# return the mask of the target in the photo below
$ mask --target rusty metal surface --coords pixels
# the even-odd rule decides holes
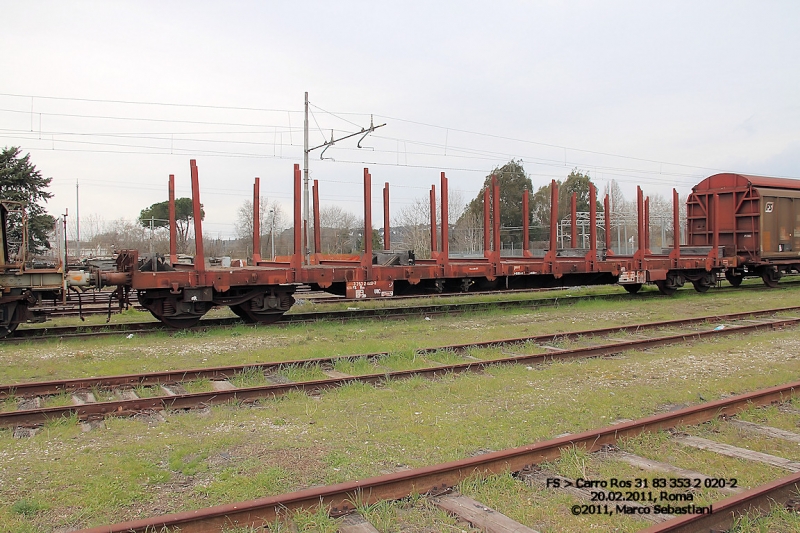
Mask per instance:
[[[800,489],[800,473],[795,473],[783,478],[712,504],[713,513],[705,515],[686,515],[643,529],[638,533],[692,533],[712,531],[726,531],[733,526],[736,517],[748,512],[767,513],[777,505],[781,506],[791,498],[796,498],[797,494]]]
[[[445,174],[441,173],[441,232],[437,231],[436,185],[431,186],[431,260],[413,265],[373,266],[371,231],[371,173],[364,167],[364,252],[351,260],[331,262],[319,257],[318,182],[314,183],[314,228],[303,228],[301,213],[301,173],[298,165],[294,167],[294,248],[292,254],[277,261],[260,261],[259,180],[254,183],[254,266],[235,265],[227,268],[206,268],[202,239],[197,239],[194,266],[178,265],[174,271],[138,272],[138,251],[123,251],[119,269],[127,277],[106,277],[105,282],[123,285],[126,289],[163,290],[152,294],[151,301],[179,296],[186,288],[212,288],[221,302],[253,287],[260,287],[263,293],[278,290],[276,286],[307,283],[338,292],[341,284],[350,282],[386,284],[390,282],[441,288],[443,281],[467,287],[477,280],[521,287],[552,285],[568,275],[565,284],[615,283],[620,272],[637,271],[645,281],[663,280],[665,271],[684,271],[686,279],[697,281],[707,272],[713,275],[743,264],[738,252],[752,255],[767,232],[755,228],[749,233],[741,225],[737,191],[761,188],[784,191],[800,191],[800,181],[733,174],[719,174],[708,178],[696,186],[689,202],[691,206],[689,236],[690,244],[712,245],[713,250],[706,255],[681,249],[676,241],[669,255],[653,255],[649,249],[649,201],[637,187],[637,250],[633,256],[614,255],[610,248],[610,207],[606,201],[606,251],[598,258],[595,201],[590,201],[590,252],[581,258],[557,248],[558,186],[554,179],[551,183],[550,226],[550,245],[543,257],[535,257],[528,248],[529,222],[526,215],[523,227],[523,252],[521,257],[501,257],[500,220],[500,192],[497,178],[493,176],[484,192],[484,259],[455,260],[449,257],[448,183]],[[203,306],[175,311],[156,303],[149,308],[165,322],[186,327],[203,313]],[[199,175],[196,160],[191,160],[190,165],[195,234],[202,234]],[[388,187],[384,191],[384,249],[390,249]],[[783,271],[797,263],[792,250],[784,251],[782,242],[778,249]],[[575,197],[573,193],[569,210],[572,223],[570,248],[577,247]],[[314,254],[309,254],[305,244],[308,231],[314,231]],[[170,263],[175,263],[174,220],[171,227]],[[174,180],[170,177],[170,210],[174,212]],[[715,229],[727,224],[734,224],[721,240],[722,230]],[[381,297],[394,296],[394,291],[384,290],[375,293]],[[748,220],[754,227],[759,215],[754,211]],[[521,199],[529,212],[527,190]],[[702,228],[690,225],[703,217]],[[590,197],[596,197],[594,186],[590,184]],[[715,226],[713,232],[704,228]]]
[[[260,209],[260,180],[257,176],[254,181],[253,194],[253,212],[252,227],[253,231],[252,240],[253,245],[252,258],[252,263],[257,265],[261,258],[260,252],[261,248],[261,235],[260,220],[261,216]]]
[[[176,217],[175,194],[174,174],[169,174],[169,198],[168,202],[169,220],[170,250],[170,265],[171,265],[177,262],[177,232]]]
[[[439,491],[453,486],[471,475],[500,473],[509,471],[516,472],[536,464],[557,459],[563,448],[581,447],[591,452],[616,442],[619,438],[635,436],[645,432],[701,423],[723,415],[731,415],[750,407],[784,401],[794,396],[800,387],[799,381],[671,412],[498,452],[494,452],[433,466],[409,470],[387,475],[225,505],[82,530],[81,533],[138,533],[165,527],[180,527],[184,533],[217,533],[222,527],[241,526],[261,526],[297,509],[327,506],[334,515],[354,510],[354,503],[371,504],[381,500],[402,498],[414,493],[422,494]]]
[[[278,286],[305,283],[339,292],[346,283],[374,285],[382,289],[371,293],[378,297],[394,297],[395,291],[389,286],[402,282],[403,287],[416,285],[441,289],[443,280],[452,285],[469,286],[477,280],[519,287],[562,283],[570,285],[580,284],[615,283],[621,272],[635,272],[635,279],[645,282],[664,281],[670,275],[696,282],[737,266],[739,260],[728,253],[737,248],[740,229],[732,230],[733,246],[721,241],[719,232],[706,232],[703,245],[712,245],[711,251],[700,253],[688,249],[681,251],[677,241],[667,254],[653,254],[649,249],[649,201],[637,187],[637,250],[632,256],[614,255],[608,248],[598,258],[595,202],[590,203],[590,240],[588,253],[575,254],[558,248],[556,225],[551,223],[550,246],[543,257],[534,257],[524,242],[522,257],[501,257],[500,226],[500,192],[497,178],[493,176],[484,192],[484,258],[459,260],[449,257],[449,224],[447,208],[447,178],[441,172],[441,238],[438,231],[436,184],[430,188],[431,240],[431,258],[407,265],[374,265],[372,254],[371,173],[364,167],[364,252],[351,260],[330,261],[318,254],[319,229],[315,214],[314,229],[302,227],[300,206],[301,174],[297,165],[294,174],[294,252],[282,262],[259,261],[258,252],[254,254],[256,267],[233,266],[225,269],[205,267],[200,241],[194,268],[165,272],[139,272],[136,268],[137,253],[131,251],[124,271],[130,273],[130,280],[120,280],[132,289],[161,289],[151,298],[169,298],[163,290],[168,289],[172,295],[178,295],[186,288],[212,287],[221,300],[229,294],[259,286],[263,292],[276,291]],[[714,186],[746,183],[747,187],[764,186],[800,187],[788,180],[722,174],[709,178],[696,187],[695,197],[704,189],[704,204],[697,207],[711,225],[727,224],[729,207],[727,197],[703,188],[703,183]],[[202,231],[199,216],[199,187],[196,161],[191,160],[193,207],[196,211],[195,231]],[[384,191],[384,248],[389,248],[388,183]],[[550,211],[553,222],[558,218],[558,184],[552,181]],[[305,250],[303,233],[313,229],[315,255]],[[183,310],[183,318],[201,316],[201,306],[193,310]],[[577,246],[576,224],[573,220],[571,249]],[[575,219],[575,199],[573,194],[569,215]],[[178,321],[174,325],[191,325],[191,321]],[[162,319],[177,318],[165,311]],[[526,223],[522,235],[527,235],[529,228]],[[597,193],[592,186],[590,195],[594,198]],[[677,206],[678,196],[673,193],[673,200]],[[158,310],[164,307],[156,304],[151,308]],[[610,225],[608,209],[605,222]],[[606,247],[610,243],[607,230]],[[318,194],[315,182],[315,201]]]
[[[751,186],[758,187],[784,189],[800,190],[800,180],[794,179],[769,177],[729,173],[719,173],[706,178],[692,188],[693,191],[705,191],[719,189],[745,188]]]
[[[206,270],[203,244],[202,219],[202,208],[200,200],[199,180],[198,169],[195,159],[191,159],[190,166],[192,194],[193,216],[195,235],[200,237],[195,239],[195,247],[194,270],[200,274]]]

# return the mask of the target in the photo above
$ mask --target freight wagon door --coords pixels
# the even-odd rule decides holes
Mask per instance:
[[[710,215],[713,222],[716,227],[712,228],[718,233],[718,245],[725,248],[726,255],[734,255],[736,234],[735,236],[736,216],[735,210],[736,196],[736,191],[727,192],[723,191],[716,195],[716,205],[712,207]]]
[[[793,249],[794,218],[793,199],[783,197],[778,199],[778,207],[777,218],[778,226],[777,230],[778,238],[778,252],[787,252]]]
[[[793,250],[798,251],[800,256],[800,199],[796,198],[793,201],[793,216],[794,220],[793,243]]]
[[[778,248],[777,243],[777,218],[776,214],[777,200],[776,196],[769,196],[763,195],[761,204],[762,208],[761,227],[762,236],[761,243],[761,256],[768,255],[772,252],[777,252]]]

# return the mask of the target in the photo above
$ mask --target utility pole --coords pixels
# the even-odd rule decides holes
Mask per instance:
[[[65,212],[63,216],[64,238],[64,263],[63,265],[65,273],[68,266],[68,245],[67,226],[68,208],[65,208]]]
[[[79,184],[77,179],[76,182],[76,226],[77,230],[76,241],[76,254],[79,262],[80,260],[80,227],[79,204]]]
[[[302,219],[303,226],[302,230],[304,235],[303,240],[304,251],[303,255],[305,264],[309,264],[310,243],[309,226],[308,221],[310,208],[309,203],[309,153],[319,148],[325,148],[322,153],[337,142],[359,135],[363,135],[356,146],[362,148],[360,144],[367,135],[376,129],[386,125],[386,123],[376,126],[373,125],[372,116],[369,128],[362,128],[360,132],[353,133],[336,139],[334,139],[332,130],[331,140],[312,148],[309,147],[309,135],[308,112],[309,103],[308,98],[308,92],[305,92],[304,121],[304,196],[303,215]]]
[[[304,249],[303,253],[305,265],[309,263],[309,254],[310,248],[308,230],[309,208],[309,134],[308,111],[308,91],[305,92],[304,117],[304,199],[303,222],[303,245]]]

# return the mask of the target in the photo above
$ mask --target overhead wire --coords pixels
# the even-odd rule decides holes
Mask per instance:
[[[446,156],[437,153],[421,151],[404,152],[411,155],[426,157],[442,157],[489,161],[495,161],[499,158],[520,158],[529,163],[557,168],[563,165],[582,167],[586,166],[584,162],[547,159],[519,153],[515,154],[454,146],[450,146],[450,155]],[[67,132],[46,130],[30,132],[26,130],[14,130],[5,128],[0,131],[17,132],[24,136],[31,133],[51,136],[47,141],[55,142],[52,136],[108,137],[114,138],[174,141],[174,133],[166,133],[156,136],[133,134],[115,134]],[[213,139],[196,139],[181,137],[178,139],[183,142],[190,142],[263,146],[276,145],[276,142],[247,141],[227,139],[223,140]],[[598,170],[639,174],[644,173],[653,174],[653,170],[590,164],[589,167]],[[437,149],[444,148],[441,144],[381,136],[375,136],[375,138],[394,141],[401,141],[406,144]],[[696,179],[698,175],[660,170],[659,175]],[[141,148],[142,145],[83,141],[88,144],[123,147]],[[171,146],[170,151],[189,152],[220,153],[217,151],[201,150]],[[397,167],[441,168],[441,165],[410,165],[406,163],[395,163]],[[243,153],[226,153],[221,155],[234,155],[242,157],[261,157],[265,154]],[[397,150],[383,150],[375,148],[373,151],[378,154],[394,154]],[[485,172],[485,168],[475,169],[467,169],[459,166],[459,170],[467,170],[475,172]],[[356,149],[340,145],[339,150],[355,151]],[[168,150],[162,146],[148,146],[154,150]],[[363,163],[387,165],[385,162],[369,161]],[[80,142],[59,138],[58,142]],[[281,143],[281,146],[296,147],[292,144]]]
[[[198,108],[211,109],[239,110],[248,111],[302,113],[302,111],[298,110],[263,108],[211,105],[178,103],[154,102],[133,101],[68,97],[63,97],[36,95],[29,95],[10,93],[0,93],[0,96],[41,99],[46,100],[54,100],[84,102],[107,103],[138,105],[147,105],[173,107]]]
[[[698,174],[659,170],[597,164],[584,161],[564,160],[468,147],[454,146],[447,143],[448,155],[422,151],[404,152],[404,156],[438,157],[488,161],[500,158],[519,158],[531,164],[554,167],[571,166],[620,175],[628,179],[638,179],[641,174],[697,179]],[[560,149],[572,152],[619,158],[647,163],[710,171],[720,171],[724,169],[677,163],[572,147],[436,125],[428,123],[383,115],[374,115],[390,120],[506,141]],[[34,112],[39,115],[59,117],[117,120],[144,121],[148,122],[274,128],[273,137],[279,126],[236,122],[198,121],[121,116],[72,114],[66,113]],[[116,103],[256,111],[274,111],[287,112],[290,118],[292,110],[185,104],[172,104],[161,102],[139,102],[112,100],[83,99],[0,93],[0,96],[26,97],[59,100]],[[71,132],[34,132],[40,135],[50,135],[52,139],[38,139],[48,142],[91,144],[97,146],[156,150],[158,154],[164,154],[165,147],[53,139],[55,135],[93,136],[89,133]],[[480,169],[454,165],[446,166],[430,164],[388,163],[379,161],[348,160],[339,158],[339,163],[362,164],[416,168],[425,168],[472,172],[486,172],[485,168]],[[267,155],[259,153],[233,152],[223,152],[212,150],[200,150],[178,147],[170,150],[185,153],[201,153],[215,156],[290,159],[281,155]],[[119,134],[94,134],[99,137],[143,138],[149,140],[174,140],[174,135],[185,136],[188,132],[168,132],[160,135],[172,135],[172,138],[158,137],[143,133]],[[403,138],[375,135],[373,138],[435,149],[445,149],[442,144]],[[182,137],[181,142],[195,142],[263,146],[276,143],[237,140],[189,139]],[[309,102],[312,107],[346,123],[361,128],[358,124],[341,115],[366,116],[360,113],[334,113]],[[375,149],[374,154],[397,154],[398,150],[387,150]],[[323,139],[325,135],[313,110],[312,116]],[[0,109],[9,113],[30,114],[30,111]],[[281,133],[301,130],[281,125]],[[271,133],[263,132],[239,132],[244,135]],[[340,150],[356,150],[345,146],[336,146]],[[194,135],[210,135],[212,132],[198,132]],[[234,132],[218,132],[223,135]],[[119,151],[123,153],[135,153],[131,151]],[[27,136],[26,140],[37,140]],[[290,142],[289,147],[296,147]]]
[[[44,116],[96,119],[109,120],[125,120],[164,123],[173,123],[209,125],[223,125],[247,127],[275,127],[270,125],[262,124],[230,123],[215,121],[196,121],[177,119],[162,119],[139,117],[119,117],[104,115],[92,115],[46,112],[33,112],[25,110],[20,110],[4,109],[0,108],[0,112],[16,113],[21,114],[30,114]]]

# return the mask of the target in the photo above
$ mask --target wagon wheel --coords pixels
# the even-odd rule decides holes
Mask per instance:
[[[666,280],[661,280],[657,281],[654,281],[659,290],[661,294],[665,295],[670,296],[674,295],[677,290],[677,287],[673,286],[667,284]]]
[[[641,282],[637,284],[627,284],[623,285],[624,288],[628,293],[633,294],[637,293],[642,287],[642,286]]]
[[[275,309],[268,312],[255,312],[251,310],[247,304],[247,301],[243,304],[235,306],[231,306],[231,310],[239,316],[246,322],[251,323],[256,323],[266,325],[274,323],[281,319],[285,312],[285,311]]]
[[[714,284],[715,276],[709,272],[705,272],[700,278],[696,280],[692,280],[692,284],[697,292],[704,293],[708,291]]]
[[[177,301],[175,297],[171,296],[164,298],[148,298],[140,299],[140,303],[148,309],[154,317],[166,325],[173,328],[180,329],[195,327],[202,317],[202,314],[176,313]]]
[[[279,321],[284,314],[295,302],[294,298],[290,292],[278,292],[255,297],[239,304],[230,306],[232,311],[246,322],[266,325]]]
[[[167,326],[178,329],[182,329],[191,328],[197,325],[201,318],[200,316],[169,317],[158,316],[153,313],[155,317]]]
[[[712,286],[706,283],[702,280],[697,280],[699,281],[694,281],[692,282],[694,287],[697,292],[704,293],[708,291],[711,287]]]
[[[762,271],[761,277],[764,283],[767,287],[772,288],[777,288],[779,280],[781,276],[780,272],[770,269],[766,269]]]
[[[245,322],[251,323],[253,322],[247,313],[243,308],[241,304],[233,305],[229,306],[230,310]]]
[[[744,276],[740,273],[736,273],[735,271],[727,270],[725,273],[726,280],[734,287],[739,287],[742,283]]]
[[[19,309],[20,303],[15,306],[12,304],[5,305],[3,311],[6,312],[11,308],[13,308],[12,315],[8,325],[0,325],[0,338],[4,338],[11,335],[18,328],[19,324],[18,318],[19,314]]]

